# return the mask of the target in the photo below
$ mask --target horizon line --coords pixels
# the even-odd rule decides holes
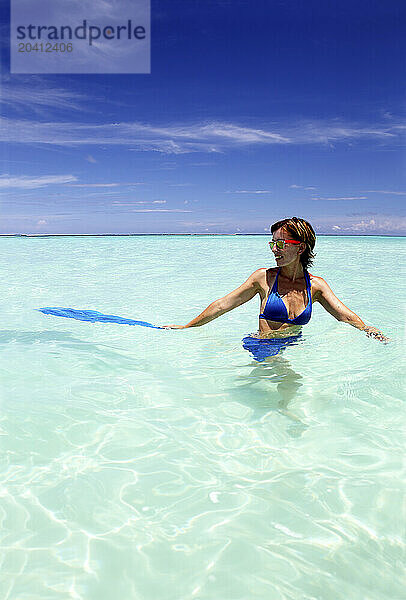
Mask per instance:
[[[121,237],[154,236],[270,236],[271,232],[265,233],[251,232],[219,233],[220,232],[209,233],[198,232],[178,233],[172,232],[168,233],[162,232],[160,233],[73,233],[49,233],[45,234],[35,233],[9,233],[11,234],[0,233],[0,237],[26,237],[30,238],[57,237]],[[390,233],[340,233],[336,232],[332,233],[316,233],[317,237],[325,236],[342,237],[406,237],[406,233],[402,234]]]

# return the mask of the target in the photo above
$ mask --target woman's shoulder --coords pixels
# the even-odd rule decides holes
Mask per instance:
[[[315,274],[308,273],[311,283],[313,290],[317,292],[318,291],[322,291],[329,287],[327,283],[322,277],[314,275]]]
[[[254,279],[259,287],[263,290],[267,290],[269,286],[271,286],[273,281],[275,280],[276,275],[278,271],[278,268],[270,268],[264,267],[258,269],[251,275]]]
[[[275,276],[278,270],[279,269],[275,268],[262,267],[253,272],[251,276],[254,277],[263,277],[268,275]]]
[[[264,267],[256,270],[252,275],[260,279],[271,279],[275,277],[277,273],[278,269],[278,268],[274,267],[276,268],[271,267],[271,268]]]

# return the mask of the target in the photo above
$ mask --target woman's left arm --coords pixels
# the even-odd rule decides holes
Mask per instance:
[[[369,337],[373,337],[384,342],[388,342],[389,338],[384,335],[381,331],[374,327],[365,325],[361,318],[342,303],[335,295],[324,279],[317,277],[312,277],[312,286],[315,291],[313,298],[313,301],[319,302],[325,309],[328,312],[338,320],[347,323],[360,330],[365,332]]]

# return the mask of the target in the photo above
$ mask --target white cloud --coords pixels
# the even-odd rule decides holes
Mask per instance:
[[[70,183],[77,180],[76,176],[70,175],[40,176],[36,177],[24,176],[18,176],[14,177],[7,175],[0,175],[0,188],[34,189],[44,187],[48,185],[63,184]]]
[[[387,234],[406,235],[406,218],[398,215],[393,215],[375,214],[371,216],[366,215],[361,215],[331,216],[327,216],[311,219],[310,220],[317,231],[326,233],[331,232],[337,232],[349,234]]]
[[[291,140],[293,139],[298,143],[323,143],[328,144],[332,142],[349,141],[359,139],[373,138],[382,139],[394,138],[397,134],[393,130],[396,128],[388,124],[384,125],[366,126],[360,126],[353,124],[340,123],[334,120],[330,122],[318,120],[320,121],[304,121],[289,128]]]
[[[364,200],[369,199],[365,196],[359,196],[355,197],[312,197],[311,200],[332,201],[347,201]]]
[[[94,164],[98,162],[97,161],[92,155],[88,155],[87,157],[86,155],[86,160],[89,162]]]
[[[132,182],[128,183],[124,182],[118,183],[114,183],[110,182],[112,183],[95,183],[75,184],[71,184],[71,187],[90,188],[105,188],[110,187],[108,188],[115,187],[131,186],[138,185],[142,185],[142,183],[138,182]]]
[[[180,223],[185,226],[190,227],[217,227],[221,227],[224,223],[221,221],[214,222],[194,221],[181,221]]]
[[[1,221],[8,220],[33,220],[38,219],[38,214],[30,214],[1,214]],[[47,222],[51,220],[57,220],[69,218],[74,215],[67,213],[65,214],[59,214],[45,215],[43,220],[46,218]],[[35,223],[38,224],[38,222]]]
[[[154,126],[137,122],[105,123],[100,124],[68,122],[44,122],[3,118],[0,122],[0,140],[8,142],[31,144],[47,144],[64,146],[87,145],[115,145],[128,146],[129,150],[144,151],[153,151],[170,154],[178,154],[201,151],[206,153],[222,152],[227,149],[249,145],[290,144],[315,144],[365,139],[394,141],[399,139],[398,128],[389,124],[372,127],[361,127],[321,121],[274,126],[270,130],[244,127],[236,124],[215,122],[206,124]]]
[[[81,94],[69,89],[51,87],[45,83],[40,77],[30,76],[29,81],[19,83],[3,82],[1,92],[0,99],[1,103],[14,109],[20,110],[25,112],[29,109],[37,113],[44,114],[51,108],[57,109],[78,110],[86,110],[87,96]]]
[[[304,186],[293,184],[289,186],[289,188],[296,189],[300,189],[309,191],[318,189],[314,186]]]
[[[273,192],[269,190],[235,190],[233,191],[227,191],[226,193],[245,194],[269,194]]]
[[[387,194],[403,196],[406,195],[406,192],[393,191],[387,190],[366,190],[365,193],[374,193]]]
[[[100,188],[113,187],[117,187],[121,185],[120,183],[95,183],[93,184],[72,184],[72,187],[87,188]]]
[[[376,219],[370,219],[369,221],[361,220],[361,221],[357,223],[353,223],[351,226],[352,230],[357,231],[361,231],[376,230],[377,224],[375,220]]]
[[[152,201],[114,201],[113,203],[114,205],[129,206],[137,205],[152,204],[166,204],[167,200],[154,200]]]
[[[143,213],[150,212],[163,212],[170,213],[168,212],[175,213],[188,213],[192,212],[191,210],[175,209],[134,209],[130,212],[145,212]]]
[[[182,137],[196,136],[204,138],[214,139],[218,138],[229,139],[241,143],[285,143],[291,141],[279,133],[249,128],[227,123],[213,123],[206,125],[200,125],[190,128],[183,128],[178,129],[178,134]]]

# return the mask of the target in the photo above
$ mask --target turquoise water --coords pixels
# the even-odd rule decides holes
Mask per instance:
[[[241,338],[257,329],[259,302],[257,298],[203,327],[180,331],[88,323],[46,316],[33,309],[44,306],[64,306],[94,310],[162,324],[187,322],[214,300],[241,284],[254,269],[274,264],[264,236],[152,237],[1,239],[1,350],[0,593],[1,599],[166,600],[283,600],[401,600],[405,589],[404,491],[405,403],[404,383],[405,295],[400,271],[405,252],[404,238],[319,238],[314,273],[323,276],[343,302],[369,323],[380,328],[393,339],[387,346],[333,319],[318,304],[299,344],[286,349],[282,356],[257,364],[241,346]]]

